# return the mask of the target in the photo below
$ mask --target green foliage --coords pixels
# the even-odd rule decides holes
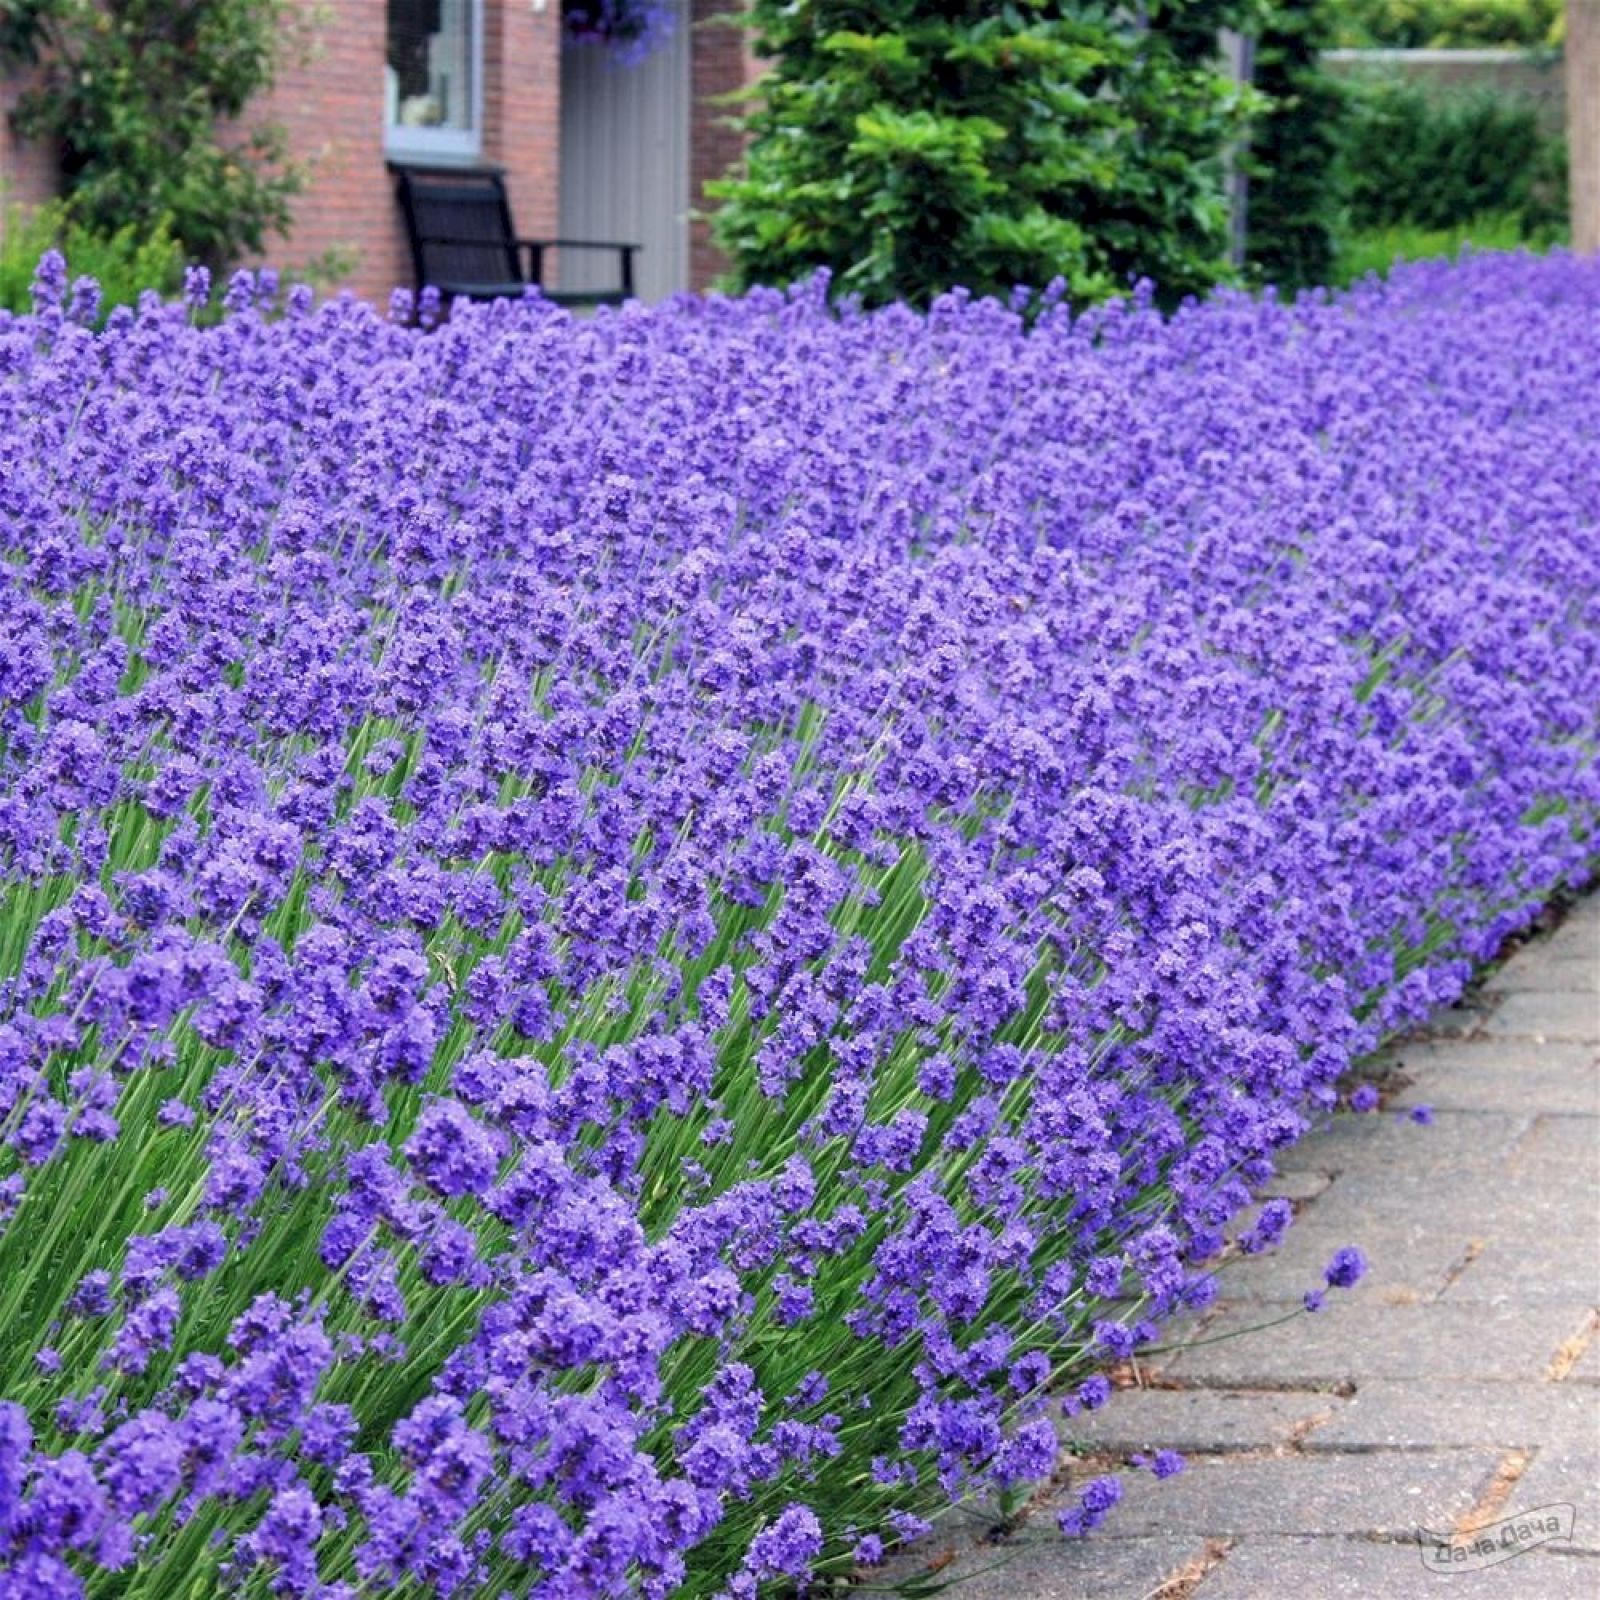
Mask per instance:
[[[30,287],[39,258],[52,247],[63,252],[71,275],[94,277],[102,290],[102,315],[118,304],[132,304],[145,288],[171,294],[181,285],[184,253],[162,220],[149,229],[131,223],[109,235],[99,234],[78,219],[69,205],[57,202],[27,210],[19,207],[8,208],[0,254],[0,308],[21,312],[31,306]]]
[[[300,173],[287,161],[282,130],[265,124],[242,128],[233,123],[256,96],[271,86],[286,18],[284,0],[0,0],[0,65],[38,64],[42,75],[37,86],[20,96],[10,115],[19,136],[51,142],[59,153],[63,182],[78,221],[94,234],[110,238],[129,225],[148,231],[164,219],[188,255],[216,268],[265,247],[268,236],[288,229],[290,199],[300,186]]]
[[[1409,222],[1352,234],[1341,240],[1330,282],[1344,286],[1375,272],[1384,276],[1398,262],[1441,258],[1454,260],[1467,248],[1480,251],[1508,251],[1523,248],[1543,249],[1562,240],[1562,229],[1547,228],[1530,237],[1520,215],[1489,214],[1469,222],[1444,228],[1425,228]]]
[[[708,187],[722,201],[715,232],[735,263],[733,286],[790,282],[824,266],[834,270],[834,289],[874,304],[900,298],[920,305],[952,284],[995,295],[1061,278],[1073,299],[1088,300],[1122,289],[1133,275],[1150,277],[1170,301],[1226,277],[1227,213],[1220,154],[1254,99],[1231,83],[1214,57],[1218,28],[1253,17],[1258,8],[1241,0],[1155,0],[1143,8],[1150,27],[1141,30],[1130,6],[1053,0],[946,0],[754,0],[749,11],[759,53],[774,60],[748,121],[751,141],[743,171]]]
[[[1320,51],[1329,44],[1336,17],[1332,0],[1311,0],[1299,5],[1275,4],[1256,42],[1254,83],[1271,103],[1253,125],[1245,164],[1249,177],[1247,261],[1254,279],[1294,289],[1328,282],[1333,271],[1342,210],[1338,162],[1346,105],[1346,90],[1320,67]]]
[[[1349,47],[1430,48],[1531,48],[1558,43],[1562,32],[1563,0],[1340,0],[1336,44]]]
[[[1529,233],[1559,225],[1565,216],[1564,151],[1561,141],[1543,135],[1532,107],[1479,90],[1433,100],[1412,85],[1385,79],[1352,90],[1352,111],[1344,143],[1343,167],[1352,229],[1361,230],[1411,223],[1427,228],[1450,228],[1493,213],[1517,213]]]

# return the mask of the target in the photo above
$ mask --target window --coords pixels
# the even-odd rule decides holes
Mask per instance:
[[[482,0],[387,0],[387,57],[385,73],[385,145],[390,154],[426,158],[470,158],[479,154],[481,123]]]

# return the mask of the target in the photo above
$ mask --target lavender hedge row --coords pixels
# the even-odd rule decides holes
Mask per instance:
[[[869,1563],[953,1496],[1017,1492],[1056,1463],[1061,1411],[1104,1397],[1103,1368],[1212,1295],[1222,1232],[1366,1049],[1438,1002],[1596,856],[1600,682],[1600,269],[1560,257],[1426,266],[1296,309],[1228,295],[1165,322],[1139,298],[1080,318],[946,297],[927,315],[830,313],[821,287],[571,319],[537,300],[461,310],[434,331],[240,275],[218,326],[152,299],[93,334],[94,289],[43,263],[34,316],[0,319],[0,1198],[0,1596],[755,1596]],[[1092,1525],[1115,1490],[1092,1482],[1064,1526]],[[1244,1237],[1266,1246],[1288,1220],[1275,1206]]]

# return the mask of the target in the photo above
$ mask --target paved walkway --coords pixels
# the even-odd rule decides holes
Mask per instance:
[[[952,1600],[1411,1600],[1600,1600],[1600,895],[1590,895],[1553,932],[1531,941],[1423,1037],[1391,1049],[1373,1065],[1387,1091],[1384,1111],[1347,1117],[1288,1153],[1278,1191],[1295,1201],[1298,1218],[1278,1252],[1227,1265],[1218,1304],[1171,1343],[1255,1327],[1295,1305],[1338,1246],[1356,1242],[1370,1258],[1369,1274],[1354,1290],[1334,1292],[1319,1315],[1160,1357],[1103,1411],[1062,1425],[1089,1455],[1005,1543],[937,1534],[912,1569],[943,1560],[934,1582],[964,1579]],[[1066,1542],[1054,1534],[1054,1511],[1077,1500],[1072,1486],[1161,1446],[1184,1451],[1188,1470],[1161,1483],[1146,1472],[1124,1471],[1125,1498],[1090,1540]],[[1456,1536],[1448,1571],[1429,1570],[1417,1529]],[[1479,1567],[1470,1546],[1504,1551],[1508,1517],[1515,1557]],[[1433,1125],[1415,1126],[1403,1113],[1431,1105]]]

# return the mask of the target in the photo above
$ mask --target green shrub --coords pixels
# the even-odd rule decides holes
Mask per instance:
[[[1561,34],[1562,0],[1341,0],[1338,44],[1350,47],[1429,48],[1532,48],[1557,42]]]
[[[63,185],[82,224],[108,238],[130,223],[149,233],[162,219],[187,254],[216,270],[265,249],[270,235],[288,230],[290,199],[301,187],[302,173],[288,160],[282,129],[268,123],[241,127],[237,120],[251,102],[272,85],[289,15],[283,0],[0,0],[0,68],[25,63],[37,69],[37,81],[16,99],[9,116],[18,135],[52,145],[59,154]]]
[[[172,294],[180,286],[185,255],[163,219],[147,229],[130,223],[107,236],[77,219],[71,206],[61,201],[27,209],[16,205],[7,209],[0,253],[0,307],[21,312],[30,308],[30,287],[39,258],[52,247],[63,252],[72,276],[88,275],[98,280],[102,293],[102,314],[118,304],[132,304],[144,288]]]
[[[1272,103],[1253,123],[1244,163],[1249,177],[1247,259],[1253,279],[1292,290],[1328,282],[1333,271],[1342,210],[1338,163],[1347,91],[1320,66],[1320,54],[1332,35],[1336,8],[1332,0],[1309,0],[1304,5],[1274,5],[1256,41],[1254,84]]]
[[[1342,165],[1351,227],[1358,231],[1408,224],[1444,230],[1492,213],[1520,215],[1530,233],[1559,224],[1564,216],[1564,151],[1561,142],[1542,133],[1532,107],[1482,89],[1434,100],[1410,84],[1389,80],[1354,86],[1343,145]]]
[[[884,0],[871,7],[845,0],[755,0],[749,9],[759,54],[774,58],[747,126],[752,136],[743,172],[708,187],[722,201],[716,232],[734,263],[733,284],[788,283],[826,265],[837,289],[874,304],[898,298],[920,305],[953,283],[986,294],[1063,278],[1073,299],[1089,299],[1126,287],[1131,275],[1147,276],[1171,300],[1226,277],[1227,214],[1220,155],[1252,97],[1229,82],[1214,57],[1217,29],[1255,10],[1229,0],[1153,0],[1142,8],[1149,30],[1135,26],[1132,8],[1098,3]]]
[[[1344,286],[1375,272],[1384,276],[1397,263],[1427,259],[1457,259],[1466,248],[1475,251],[1509,251],[1528,248],[1541,250],[1558,241],[1559,229],[1531,237],[1519,216],[1488,214],[1472,221],[1445,228],[1427,228],[1411,223],[1394,224],[1384,228],[1348,235],[1340,240],[1331,282]]]

